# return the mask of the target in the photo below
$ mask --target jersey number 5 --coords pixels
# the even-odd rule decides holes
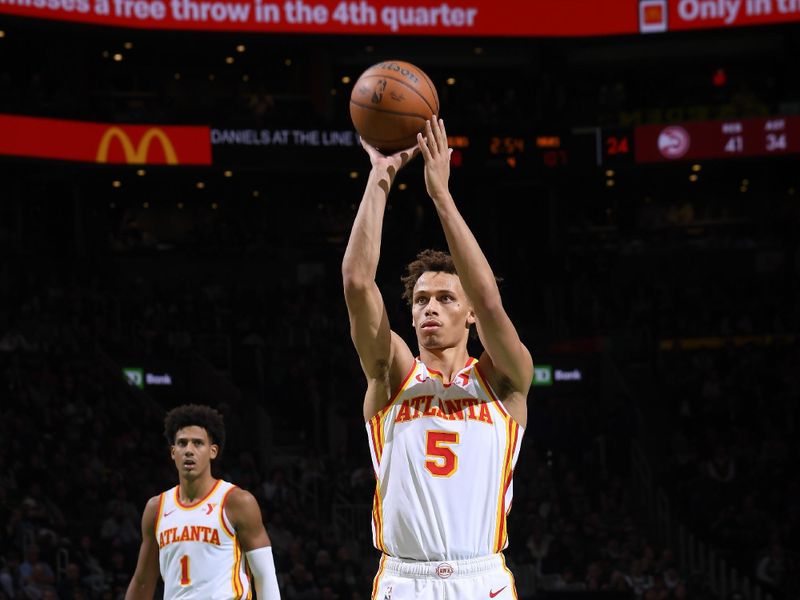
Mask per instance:
[[[425,467],[433,476],[440,477],[449,477],[457,470],[458,464],[458,457],[453,451],[450,446],[459,443],[459,433],[455,432],[428,430],[426,433],[426,456]]]

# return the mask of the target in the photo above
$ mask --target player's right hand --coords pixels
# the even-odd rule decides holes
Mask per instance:
[[[384,155],[376,148],[360,138],[360,142],[362,146],[368,154],[373,168],[387,171],[392,178],[398,171],[415,157],[419,152],[419,146],[415,145],[409,148],[402,150],[390,155]]]

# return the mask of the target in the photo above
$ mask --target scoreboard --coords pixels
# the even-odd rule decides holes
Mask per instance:
[[[663,125],[647,125],[636,127],[634,133],[635,163],[646,163],[777,155],[800,153],[800,116],[773,117],[725,120]]]

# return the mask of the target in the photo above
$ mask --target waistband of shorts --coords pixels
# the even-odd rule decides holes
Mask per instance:
[[[470,559],[438,561],[417,561],[392,557],[385,555],[382,562],[384,571],[394,574],[409,577],[445,579],[449,578],[470,577],[495,570],[505,568],[505,562],[502,554],[498,553]]]

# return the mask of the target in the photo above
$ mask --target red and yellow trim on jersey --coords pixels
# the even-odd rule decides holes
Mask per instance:
[[[383,520],[382,501],[380,493],[380,482],[376,480],[376,487],[373,499],[373,507],[372,514],[373,522],[375,547],[382,552],[386,552],[383,535]]]
[[[376,548],[384,552],[382,501],[380,490],[380,484],[379,471],[385,442],[384,433],[384,417],[401,396],[403,391],[407,388],[418,368],[419,364],[416,360],[400,385],[387,404],[374,416],[367,422],[370,443],[374,457],[374,470],[376,482],[372,513],[374,533],[374,541]]]
[[[411,368],[387,403],[370,421],[371,421],[377,417],[381,417],[387,413],[400,397],[403,391],[407,388],[409,383],[419,364],[417,360],[415,360]]]
[[[495,552],[501,552],[507,544],[507,516],[511,509],[511,505],[506,506],[505,502],[507,493],[513,478],[513,460],[519,436],[519,426],[510,416],[507,420],[507,449],[503,467],[503,478],[500,483],[500,491],[498,501],[498,525]]]
[[[505,502],[506,496],[513,477],[513,461],[519,437],[519,426],[504,407],[488,384],[483,374],[476,364],[475,370],[479,384],[486,394],[490,398],[505,422],[506,432],[506,442],[497,503],[496,522],[496,532],[494,540],[494,552],[500,553],[507,543],[507,516],[510,510],[510,505],[506,506]]]
[[[381,551],[385,551],[383,540],[383,526],[382,503],[380,491],[380,481],[378,471],[383,451],[384,444],[382,415],[380,413],[368,422],[369,430],[370,443],[372,447],[374,456],[374,469],[376,481],[375,493],[374,493],[372,514],[375,546]]]
[[[385,569],[385,565],[387,556],[384,552],[381,557],[378,571],[374,579],[371,596],[371,600],[380,600],[377,596],[381,578]]]
[[[449,383],[445,381],[443,373],[434,369],[432,369],[426,365],[427,370],[429,374],[441,380],[444,387],[447,388],[451,386],[455,381],[455,379]],[[468,357],[468,359],[464,366],[459,370],[459,374],[465,369],[470,366],[478,362],[474,357]]]
[[[192,504],[184,504],[180,499],[180,485],[175,487],[175,500],[177,507],[183,510],[192,510],[202,505],[208,498],[212,496],[222,482],[220,478],[203,498]]]
[[[159,497],[159,501],[157,509],[156,517],[154,527],[154,534],[158,539],[158,530],[161,517],[166,497],[166,492],[162,492]]]
[[[233,545],[234,557],[231,580],[232,587],[234,598],[241,599],[244,592],[244,587],[241,580],[242,561],[243,555],[241,547],[238,539],[235,539]]]
[[[232,531],[228,526],[226,522],[224,514],[225,506],[228,497],[233,490],[237,489],[237,486],[233,486],[228,490],[226,491],[220,503],[219,518],[220,524],[222,529],[231,539],[235,539],[235,531]]]
[[[253,592],[253,579],[252,572],[247,561],[246,556],[244,562],[245,573],[245,577],[249,584],[246,599],[244,600],[252,600]]]

